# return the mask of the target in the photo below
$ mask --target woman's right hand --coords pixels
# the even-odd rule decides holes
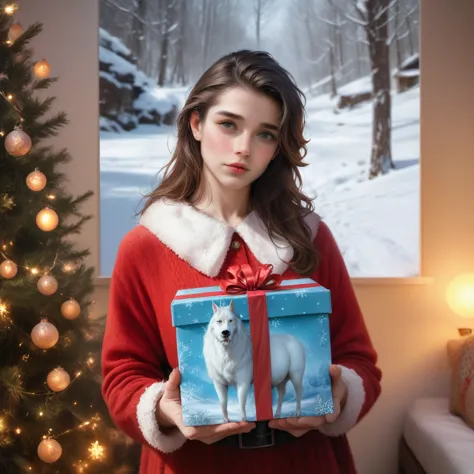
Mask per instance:
[[[211,444],[231,435],[250,432],[256,425],[252,422],[232,422],[215,425],[205,426],[184,426],[182,418],[182,411],[180,393],[179,387],[181,379],[181,375],[178,369],[174,369],[171,373],[167,382],[164,393],[157,405],[156,415],[158,424],[162,431],[175,426],[182,432],[187,439],[192,440],[198,440],[207,444]]]

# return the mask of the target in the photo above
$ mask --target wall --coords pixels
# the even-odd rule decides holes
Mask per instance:
[[[380,355],[380,365],[384,371],[383,394],[373,411],[350,435],[360,474],[396,474],[397,445],[406,409],[415,396],[446,393],[445,341],[455,336],[458,324],[466,324],[450,313],[444,302],[443,293],[447,279],[458,271],[474,269],[474,120],[474,89],[472,85],[474,58],[470,45],[474,45],[474,3],[470,0],[458,0],[455,4],[449,0],[423,0],[421,11],[421,47],[422,69],[421,104],[422,188],[422,263],[425,279],[401,280],[354,280],[356,291],[365,314],[369,329]],[[57,107],[68,112],[71,123],[55,141],[58,147],[66,146],[75,159],[67,168],[71,191],[77,194],[91,188],[97,194],[82,209],[99,216],[99,162],[97,53],[98,2],[93,0],[59,2],[54,0],[25,0],[19,17],[24,26],[33,21],[44,22],[44,32],[34,42],[38,58],[46,57],[60,80],[49,92],[58,97]],[[78,241],[81,246],[89,247],[93,253],[89,264],[99,267],[99,222],[97,217],[86,226]],[[98,282],[96,294],[97,312],[105,311],[107,304],[108,280]]]

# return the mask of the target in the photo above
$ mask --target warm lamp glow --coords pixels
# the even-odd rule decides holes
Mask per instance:
[[[463,317],[474,318],[474,273],[467,273],[458,276],[452,280],[448,286],[446,294],[446,299],[449,306],[455,313]]]

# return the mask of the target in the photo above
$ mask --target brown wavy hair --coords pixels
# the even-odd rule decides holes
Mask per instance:
[[[191,203],[199,200],[203,187],[201,187],[203,162],[200,150],[200,144],[193,136],[190,124],[191,113],[197,111],[200,120],[205,120],[207,112],[221,93],[233,87],[243,86],[264,94],[276,101],[281,109],[281,117],[279,141],[276,155],[262,175],[251,184],[250,204],[266,227],[272,240],[279,238],[286,240],[294,250],[294,256],[288,264],[296,273],[306,276],[311,274],[318,264],[318,255],[313,243],[310,229],[303,218],[314,210],[312,200],[302,192],[302,181],[299,168],[307,165],[303,160],[307,152],[306,146],[308,142],[303,135],[305,123],[304,112],[305,95],[297,86],[292,76],[267,52],[243,50],[225,55],[206,70],[191,90],[177,121],[177,144],[171,159],[165,167],[162,181],[156,189],[144,196],[147,200],[140,215],[157,199],[166,198],[174,201]]]

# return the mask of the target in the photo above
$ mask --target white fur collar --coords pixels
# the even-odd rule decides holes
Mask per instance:
[[[217,276],[222,266],[231,243],[232,236],[236,231],[248,246],[259,262],[273,265],[275,273],[282,274],[288,267],[287,261],[291,260],[294,252],[287,241],[277,240],[273,243],[265,227],[255,212],[250,213],[239,225],[234,228],[197,210],[187,203],[179,203],[166,200],[158,200],[148,207],[140,219],[140,223],[154,234],[157,238],[177,255],[203,274],[212,277]],[[319,217],[313,213],[306,218],[314,238],[316,234],[319,222]]]

